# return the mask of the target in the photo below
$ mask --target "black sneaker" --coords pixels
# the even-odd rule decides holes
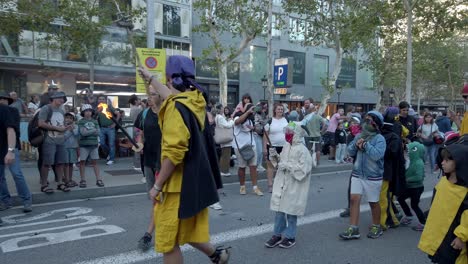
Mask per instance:
[[[265,244],[266,247],[269,248],[273,248],[279,245],[282,241],[282,240],[281,236],[279,236],[273,235]]]
[[[350,217],[350,209],[348,208],[347,207],[344,211],[339,214],[341,218],[342,217],[344,218],[346,217]]]
[[[287,249],[293,247],[296,243],[295,239],[290,239],[284,238],[286,239],[283,239],[279,245],[280,249],[281,248]]]
[[[152,237],[149,233],[146,232],[142,238],[138,241],[138,248],[142,250],[142,251],[146,251],[150,249],[151,245]]]

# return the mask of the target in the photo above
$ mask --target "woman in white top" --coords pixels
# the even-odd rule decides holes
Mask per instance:
[[[31,98],[30,102],[28,104],[28,110],[30,114],[34,114],[37,110],[39,107],[39,103],[40,99],[38,95],[32,95]]]
[[[425,154],[426,158],[430,163],[431,173],[433,173],[436,165],[436,154],[439,146],[435,144],[433,138],[434,133],[439,133],[439,129],[437,125],[434,121],[433,117],[430,113],[426,113],[424,116],[423,124],[418,128],[417,132],[417,136],[420,137],[422,142],[425,146]]]
[[[212,111],[215,116],[215,123],[217,127],[223,128],[227,128],[232,129],[234,125],[234,121],[231,117],[231,112],[228,106],[224,107],[222,105],[218,104]],[[221,154],[219,166],[221,171],[221,175],[227,177],[231,175],[229,171],[230,166],[230,162],[232,142],[228,142],[220,145],[221,149]]]
[[[265,126],[264,137],[263,152],[267,161],[267,175],[269,192],[271,193],[273,184],[273,178],[275,174],[275,168],[277,164],[272,163],[273,156],[281,153],[282,149],[286,142],[285,137],[284,128],[288,125],[288,121],[284,116],[284,107],[280,104],[275,104],[274,109],[273,117]]]

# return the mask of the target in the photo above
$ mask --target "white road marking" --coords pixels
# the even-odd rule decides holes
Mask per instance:
[[[68,207],[70,208],[65,208],[54,210],[34,216],[30,217],[20,218],[21,217],[28,216],[28,214],[22,214],[10,215],[2,218],[2,220],[6,223],[12,224],[17,223],[30,222],[41,219],[46,218],[55,214],[65,212],[72,211],[72,213],[69,213],[65,214],[65,217],[69,217],[81,215],[89,213],[93,211],[91,208],[79,207]],[[19,218],[21,219],[16,220],[14,219]],[[1,227],[0,230],[2,229]]]
[[[4,253],[28,249],[45,246],[66,242],[85,239],[101,236],[115,234],[125,232],[125,230],[117,226],[113,225],[96,225],[94,226],[84,227],[58,233],[53,233],[41,234],[33,237],[27,236],[11,239],[0,243],[0,247]],[[37,240],[39,241],[46,240],[46,242],[38,243],[30,245],[24,246],[19,246],[18,244],[25,241],[30,240]],[[83,236],[82,233],[87,232],[85,231],[98,230],[103,232],[95,234],[87,235]]]
[[[274,223],[270,223],[259,226],[255,226],[233,230],[216,234],[211,237],[211,243],[216,244],[224,244],[235,241],[269,233],[273,230]],[[133,263],[162,257],[162,254],[153,252],[143,253],[138,250],[134,250],[128,252],[94,259],[92,260],[75,263],[78,264],[122,264]],[[318,213],[298,218],[298,226],[310,224],[327,220],[337,218],[342,209],[337,210],[333,210],[321,213]],[[371,210],[370,209],[368,204],[362,204],[360,208],[361,213],[364,212]],[[421,199],[432,197],[432,191],[422,193]],[[186,245],[180,248],[183,251],[194,251],[192,247]]]
[[[20,232],[0,235],[0,239],[3,238],[23,235],[28,234],[43,233],[43,232],[55,230],[81,226],[94,224],[99,223],[105,221],[105,218],[101,216],[77,216],[79,217],[66,218],[32,223],[17,225],[7,226],[0,229],[0,231],[17,228],[29,226],[44,224],[67,222],[78,220],[84,220],[85,222],[74,224],[70,224],[66,223],[62,226],[33,230],[31,230]]]

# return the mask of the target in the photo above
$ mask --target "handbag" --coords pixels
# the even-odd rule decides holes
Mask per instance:
[[[221,144],[225,144],[233,141],[233,129],[231,128],[225,128],[218,126],[216,126],[215,129],[215,133],[214,137],[215,143],[221,145]]]
[[[235,136],[234,138],[239,153],[245,161],[249,161],[256,156],[255,155],[255,154],[252,143],[252,133],[250,130],[251,139],[251,143],[245,145],[241,148],[240,149],[236,138]]]
[[[425,139],[421,137],[419,137],[419,141],[425,146],[432,146],[434,144],[432,129],[433,125],[431,125],[431,130],[429,138]],[[419,126],[421,127],[417,130],[420,130],[422,134],[422,126]]]

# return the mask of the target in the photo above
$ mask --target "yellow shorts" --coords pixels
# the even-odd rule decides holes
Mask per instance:
[[[180,201],[180,193],[163,193],[163,202],[156,204],[154,211],[154,217],[156,233],[155,236],[155,250],[160,253],[167,253],[173,250],[176,245],[183,245],[187,243],[206,243],[210,241],[209,230],[209,217],[208,208],[204,209],[195,216],[187,219],[178,219],[178,213]]]

